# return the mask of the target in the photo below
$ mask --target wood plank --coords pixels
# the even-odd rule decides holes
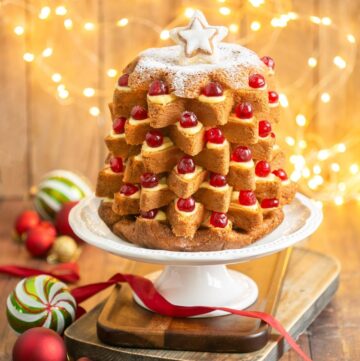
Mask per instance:
[[[28,66],[23,59],[23,54],[26,52],[25,35],[17,36],[13,31],[13,27],[20,25],[26,27],[26,20],[25,1],[18,1],[16,6],[11,4],[4,7],[3,12],[6,12],[6,16],[3,16],[0,26],[1,59],[0,76],[0,109],[1,113],[0,130],[0,198],[23,197],[27,195],[29,187],[28,166],[28,159],[27,154],[29,147],[27,112],[26,106],[27,102],[27,92],[26,87]]]

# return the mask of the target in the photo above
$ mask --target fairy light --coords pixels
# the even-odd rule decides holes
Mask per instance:
[[[301,127],[304,127],[306,124],[306,117],[302,114],[298,114],[296,117],[296,124]]]
[[[302,176],[305,178],[309,178],[311,175],[310,169],[306,167],[306,169],[305,167],[302,171]]]
[[[296,20],[300,17],[299,16],[297,13],[293,12],[289,12],[287,15],[288,19],[291,20]]]
[[[118,73],[116,69],[111,68],[107,70],[107,76],[111,78],[112,78],[116,77],[117,73]]]
[[[86,22],[84,25],[84,29],[87,31],[93,31],[95,28],[95,24],[91,22]]]
[[[290,146],[294,146],[295,144],[295,140],[294,138],[290,136],[286,136],[285,138],[285,142]]]
[[[312,68],[316,67],[317,65],[317,59],[314,57],[310,57],[308,60],[308,66]]]
[[[25,28],[23,26],[19,25],[15,27],[14,30],[13,30],[16,35],[20,36],[24,34],[25,32]]]
[[[286,95],[284,93],[280,93],[279,96],[279,101],[280,105],[284,108],[287,108],[289,105],[288,99]]]
[[[322,170],[321,166],[317,164],[313,166],[313,173],[316,174],[320,174]]]
[[[233,23],[234,24],[230,24],[229,27],[229,31],[232,33],[237,33],[239,31],[239,27],[238,25]]]
[[[52,81],[56,83],[59,83],[62,79],[62,78],[61,74],[57,73],[54,73],[51,77]]]
[[[69,19],[65,19],[64,22],[64,26],[67,30],[71,30],[73,27],[73,22],[72,20],[68,18]]]
[[[160,34],[160,38],[161,40],[165,40],[169,39],[170,35],[169,30],[164,30],[163,31],[162,30]]]
[[[63,16],[67,14],[67,10],[65,6],[58,6],[55,10],[55,14],[59,16]]]
[[[317,16],[310,16],[310,21],[315,24],[321,24],[321,18]]]
[[[347,35],[346,37],[348,42],[352,44],[355,44],[356,42],[355,36],[352,34],[347,34]]]
[[[30,62],[34,61],[35,57],[34,54],[30,53],[31,52],[26,52],[23,56],[24,61],[29,62]]]
[[[189,7],[187,7],[186,9],[185,7],[184,14],[187,18],[191,18],[193,15],[195,11],[193,8]]]
[[[335,205],[340,206],[344,204],[344,200],[343,196],[339,195],[335,197],[334,200]]]
[[[329,150],[325,149],[318,151],[317,158],[320,160],[325,160],[329,158],[330,154]]]
[[[355,163],[354,163],[350,165],[349,169],[350,173],[354,175],[358,173],[359,171],[359,165]]]
[[[257,31],[261,29],[261,23],[258,21],[253,21],[250,26],[251,30],[253,31]]]
[[[44,49],[42,53],[42,56],[46,58],[46,57],[50,57],[53,53],[53,49],[51,47],[47,47],[49,48]]]
[[[325,103],[329,103],[331,99],[331,97],[329,93],[325,92],[321,94],[321,98],[320,96],[322,102]]]
[[[339,191],[344,192],[346,191],[347,187],[345,183],[344,182],[340,182],[338,185],[338,187]]]
[[[340,153],[344,153],[346,150],[346,145],[344,143],[340,143],[336,145],[336,150]]]
[[[250,4],[254,7],[257,8],[264,4],[265,2],[265,0],[249,0]]]
[[[100,109],[98,107],[94,106],[90,108],[89,111],[90,115],[94,116],[95,117],[99,116],[100,114]]]
[[[286,27],[288,20],[287,16],[279,17],[272,18],[270,23],[271,25],[272,26],[276,28],[277,27],[281,28]]]
[[[298,143],[299,148],[304,149],[306,149],[307,145],[307,142],[306,141],[302,139],[302,141],[301,139]]]
[[[122,27],[126,27],[124,26],[128,25],[129,21],[127,18],[123,18],[119,20],[118,20],[116,24],[117,26]]]
[[[93,97],[95,94],[95,89],[94,89],[90,87],[86,88],[83,91],[83,95],[86,97]]]
[[[346,61],[340,56],[338,55],[334,57],[333,62],[339,69],[345,69],[347,64]]]
[[[330,26],[332,23],[332,22],[331,18],[327,17],[323,17],[321,20],[321,23],[326,26]]]
[[[332,163],[331,166],[331,170],[336,173],[338,173],[340,170],[340,165],[337,163]]]
[[[41,20],[43,20],[47,19],[50,15],[51,11],[50,7],[46,6],[45,6],[41,8],[38,16]]]
[[[227,7],[223,7],[219,8],[219,13],[225,16],[230,15],[231,11],[231,9]]]

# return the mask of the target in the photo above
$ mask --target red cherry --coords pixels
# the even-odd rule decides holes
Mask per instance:
[[[129,74],[123,74],[118,80],[118,85],[124,87],[128,86],[128,84]]]
[[[222,96],[223,94],[223,89],[221,85],[219,83],[215,82],[209,82],[202,90],[202,94],[208,97]]]
[[[210,128],[212,129],[208,129],[205,133],[205,140],[208,142],[217,144],[221,144],[225,141],[225,137],[223,136],[222,131],[218,128]]]
[[[211,173],[210,178],[210,182],[209,180],[210,185],[211,185],[215,187],[222,187],[226,185],[227,184],[226,177],[223,175],[215,173]]]
[[[45,227],[38,225],[30,230],[27,235],[25,243],[27,249],[31,255],[37,257],[45,255],[50,249],[54,242],[55,238],[53,231],[48,229]]]
[[[158,209],[152,209],[154,210],[146,211],[140,211],[140,214],[142,218],[150,219],[154,219],[156,216],[158,212]]]
[[[179,161],[177,165],[177,170],[179,174],[183,174],[192,173],[195,171],[195,164],[193,159],[189,156],[183,156]]]
[[[212,213],[210,219],[210,224],[215,227],[220,228],[224,228],[227,226],[228,222],[228,218],[226,214],[227,213],[213,212]]]
[[[137,105],[133,107],[131,111],[131,117],[136,120],[143,120],[147,118],[148,118],[148,114],[146,109],[141,106]]]
[[[126,117],[118,117],[113,123],[113,131],[117,134],[123,134],[125,130]]]
[[[270,199],[263,199],[261,202],[261,207],[264,208],[274,208],[279,206],[279,200],[276,198],[272,198]]]
[[[284,169],[279,168],[279,169],[273,171],[272,173],[283,181],[286,181],[288,178],[287,174]]]
[[[159,182],[158,179],[157,175],[152,173],[145,173],[141,175],[140,179],[141,183],[141,186],[145,188],[153,188],[158,185]]]
[[[180,125],[184,128],[188,128],[195,127],[198,123],[197,117],[196,117],[195,113],[189,111],[185,111],[181,114],[180,121]]]
[[[116,173],[120,173],[123,172],[124,168],[123,161],[121,157],[116,157],[112,156],[110,160],[110,167],[112,171]]]
[[[273,104],[278,102],[279,98],[279,96],[277,92],[273,91],[269,91],[268,94],[268,100],[270,104]]]
[[[266,161],[258,161],[255,167],[255,174],[259,177],[266,177],[270,174],[271,170],[270,164]]]
[[[271,132],[272,128],[270,123],[266,120],[261,120],[259,123],[258,130],[259,136],[263,138],[268,136]]]
[[[51,234],[55,237],[56,237],[57,233],[55,226],[50,222],[48,221],[41,221],[39,224],[39,226],[44,228],[45,229]]]
[[[161,146],[163,143],[163,135],[160,131],[156,130],[150,130],[146,135],[145,139],[148,146],[153,148]]]
[[[238,197],[239,204],[246,206],[250,206],[256,204],[256,197],[254,192],[250,190],[243,190],[239,192],[239,199]]]
[[[27,210],[27,211],[22,212],[17,218],[15,222],[15,229],[18,235],[21,235],[26,232],[38,225],[40,222],[40,218],[37,212],[31,210]]]
[[[272,133],[270,134],[272,138],[274,138],[275,140],[276,136],[274,132],[270,132]]]
[[[259,74],[251,74],[249,77],[249,86],[252,88],[256,88],[256,89],[264,87],[266,83],[265,84],[265,79],[263,75]]]
[[[137,192],[139,189],[136,185],[129,183],[124,183],[120,189],[120,193],[126,196],[130,196]]]
[[[154,96],[168,94],[169,92],[167,85],[163,81],[159,80],[154,80],[150,85],[149,90],[148,92],[150,96]]]
[[[252,159],[252,155],[251,151],[248,147],[244,146],[239,146],[235,148],[231,156],[231,160],[237,162],[247,162],[251,160]]]
[[[243,102],[245,103],[240,103],[236,105],[235,109],[235,113],[238,118],[243,119],[248,119],[252,118],[253,114],[253,109],[251,103],[247,102]]]
[[[263,56],[261,59],[265,65],[272,69],[276,68],[275,67],[275,61],[269,56]]]
[[[192,212],[195,208],[195,200],[191,197],[184,199],[183,198],[179,198],[177,202],[177,206],[180,211],[188,212]]]

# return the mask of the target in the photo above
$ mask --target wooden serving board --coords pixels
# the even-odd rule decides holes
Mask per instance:
[[[279,359],[287,347],[272,330],[268,342],[266,326],[252,323],[249,319],[235,317],[245,323],[240,326],[232,319],[236,316],[224,316],[205,320],[205,324],[199,326],[200,319],[191,320],[186,319],[177,324],[175,330],[177,336],[183,339],[183,351],[171,351],[160,349],[173,343],[176,349],[180,343],[171,336],[168,344],[158,334],[164,335],[164,330],[172,330],[174,320],[170,320],[164,328],[164,319],[140,308],[135,315],[132,306],[126,305],[129,290],[121,290],[116,289],[105,304],[101,304],[81,318],[66,330],[65,337],[70,356],[74,357],[89,356],[93,361],[120,360],[192,360],[225,361],[241,360],[245,361],[258,360],[271,361]],[[271,256],[241,265],[241,270],[257,280],[261,292],[257,307],[268,312],[272,312],[288,331],[296,337],[306,329],[327,304],[336,290],[338,284],[339,266],[336,260],[321,254],[302,249],[295,249],[291,257],[276,312],[276,295],[279,295],[279,286],[284,268],[274,267],[270,273],[267,267],[277,261],[285,265],[288,254],[285,253]],[[108,343],[118,344],[121,329],[122,335],[128,341],[134,342],[134,335],[138,335],[137,345],[152,347],[158,346],[159,349],[146,349],[113,346],[101,342],[97,336],[96,322],[112,326],[105,334]],[[223,353],[228,348],[233,347],[235,338],[241,343],[251,334],[257,341],[249,349],[265,346],[256,352],[246,353]],[[195,347],[189,343],[197,343],[197,348],[201,346],[202,339],[203,352],[184,351]],[[227,324],[236,324],[237,330],[231,330]],[[125,326],[119,326],[118,320],[125,320]],[[272,278],[278,282],[262,283]],[[139,325],[130,331],[129,324]],[[116,312],[115,305],[120,306],[121,312]],[[117,299],[124,293],[124,301]],[[104,338],[104,329],[98,333]],[[204,334],[207,326],[209,328],[208,333]],[[127,312],[124,317],[118,315]],[[147,335],[143,334],[145,330],[149,331]],[[202,337],[197,337],[198,330]],[[225,330],[230,331],[226,337]],[[213,339],[213,345],[209,340]],[[124,333],[127,328],[128,334]]]

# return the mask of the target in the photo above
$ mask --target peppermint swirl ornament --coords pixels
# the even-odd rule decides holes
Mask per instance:
[[[53,277],[45,275],[41,275],[26,278],[20,281],[7,299],[7,316],[10,327],[17,333],[22,333],[31,328],[38,327],[43,327],[51,329],[60,334],[74,321],[77,307],[75,299],[71,294],[67,286],[62,282]]]

